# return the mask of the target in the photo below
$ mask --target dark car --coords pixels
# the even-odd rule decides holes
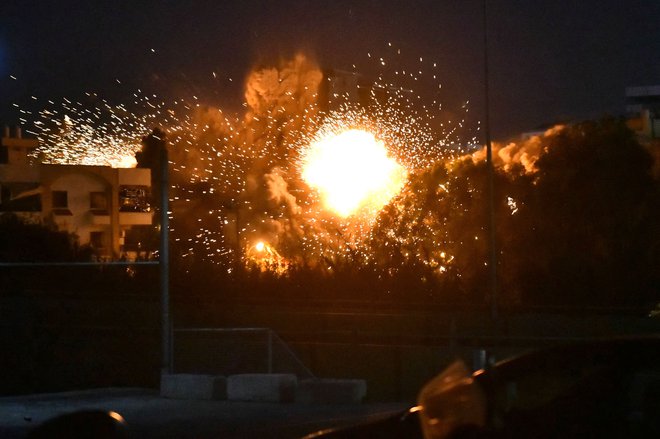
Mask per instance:
[[[497,364],[487,369],[472,373],[460,362],[455,363],[426,385],[420,393],[418,406],[398,415],[380,421],[347,428],[314,433],[307,437],[334,438],[565,438],[660,438],[660,338],[636,338],[583,342],[538,350]]]

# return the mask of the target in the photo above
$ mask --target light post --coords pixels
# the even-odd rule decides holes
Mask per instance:
[[[494,169],[492,155],[492,148],[490,134],[489,107],[489,73],[488,40],[487,0],[482,0],[483,24],[484,46],[484,77],[485,111],[484,122],[487,157],[486,161],[488,170],[488,221],[489,239],[488,241],[489,253],[490,290],[489,294],[490,314],[492,320],[496,321],[499,315],[498,302],[497,275],[497,255],[495,222]]]
[[[168,215],[169,205],[168,159],[167,145],[163,138],[161,145],[160,152],[160,205],[161,209],[160,214],[160,244],[159,267],[161,294],[161,376],[172,373],[172,331],[170,313],[169,280],[169,219]]]

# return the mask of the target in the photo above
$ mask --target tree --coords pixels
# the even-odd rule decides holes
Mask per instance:
[[[525,197],[518,217],[520,238],[512,251],[527,262],[517,268],[525,302],[537,304],[571,305],[641,305],[657,294],[658,240],[658,184],[651,176],[652,159],[623,122],[613,119],[604,119],[599,121],[582,123],[567,127],[548,138],[542,154],[536,164],[538,171]]]
[[[0,255],[0,261],[13,262],[85,261],[90,259],[93,252],[89,246],[79,246],[76,235],[66,232],[57,230],[55,226],[26,222],[13,213],[0,214]]]
[[[495,206],[500,300],[504,304],[519,304],[531,306],[648,306],[658,295],[660,256],[658,181],[652,178],[652,158],[620,120],[605,119],[555,129],[534,142],[541,142],[539,157],[533,167],[511,161],[498,167],[495,174]],[[483,303],[488,292],[487,217],[487,168],[484,162],[465,158],[450,165],[442,164],[413,176],[401,197],[383,212],[374,231],[372,243],[377,262],[400,273],[413,273],[412,279],[432,275],[441,282],[440,295],[449,300],[466,300],[472,303]]]

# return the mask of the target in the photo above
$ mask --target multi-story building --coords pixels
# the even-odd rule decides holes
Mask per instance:
[[[628,126],[636,132],[640,137],[648,139],[660,139],[660,84],[653,86],[639,86],[626,88],[626,100],[627,104],[626,109],[627,114]]]
[[[150,203],[151,181],[151,170],[142,168],[115,168],[99,166],[46,164],[36,162],[31,154],[38,145],[37,140],[22,137],[19,127],[13,135],[6,127],[0,142],[0,212],[12,212],[29,221],[53,224],[60,230],[76,234],[80,245],[90,245],[101,259],[149,257],[149,249],[144,240],[152,234],[152,211]]]

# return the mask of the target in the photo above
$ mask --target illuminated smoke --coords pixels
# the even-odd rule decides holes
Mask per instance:
[[[219,110],[197,109],[193,118],[196,135],[175,142],[174,162],[180,196],[175,202],[182,210],[195,203],[193,186],[203,180],[224,204],[216,212],[225,224],[225,249],[215,252],[211,242],[212,229],[203,230],[195,236],[187,250],[190,254],[203,252],[210,259],[234,254],[249,258],[255,242],[263,242],[277,250],[280,256],[291,263],[317,264],[321,261],[332,261],[350,254],[369,252],[364,244],[377,211],[398,189],[392,190],[366,214],[343,219],[328,210],[302,177],[304,152],[321,137],[358,129],[370,132],[389,147],[389,153],[407,169],[415,169],[429,165],[421,152],[424,146],[429,150],[425,157],[439,156],[438,151],[446,151],[441,142],[435,142],[427,127],[422,126],[417,122],[424,119],[414,113],[406,114],[403,103],[391,98],[386,106],[373,106],[368,113],[364,108],[347,104],[327,114],[321,111],[317,103],[323,75],[317,65],[300,55],[278,66],[253,71],[248,75],[246,85],[246,113],[235,120],[229,120]],[[407,170],[396,171],[398,187],[402,186]],[[189,231],[196,230],[194,220],[176,219],[176,208],[174,222],[188,222]]]
[[[79,143],[55,139],[63,134],[62,127],[46,130],[44,124],[36,129],[50,143],[41,151],[54,163],[60,155],[70,163],[88,163],[89,158],[98,155],[103,163],[132,154],[140,147],[140,141],[155,125],[166,129],[170,151],[172,230],[175,252],[188,261],[206,260],[231,269],[238,262],[259,262],[267,252],[271,262],[255,264],[260,267],[277,266],[278,273],[291,265],[328,266],[345,259],[357,263],[374,259],[370,245],[373,228],[382,212],[391,212],[405,205],[405,198],[411,196],[410,187],[400,192],[407,175],[421,172],[465,152],[465,142],[455,142],[464,120],[453,123],[435,121],[433,107],[436,103],[424,104],[404,81],[415,82],[423,76],[421,58],[414,77],[396,70],[396,81],[388,81],[384,70],[372,84],[365,84],[366,102],[354,102],[346,95],[339,95],[339,104],[331,110],[322,110],[319,99],[324,77],[319,67],[307,57],[299,55],[276,66],[255,69],[246,76],[243,114],[230,114],[218,108],[202,105],[198,96],[166,103],[156,96],[137,91],[132,105],[113,106],[103,101],[89,115],[82,104],[66,104],[63,109],[44,114],[42,123],[58,120],[66,115],[73,121],[72,130],[85,131],[87,124],[95,130],[91,137],[100,140],[82,148],[70,147]],[[353,129],[368,133],[385,147],[393,183],[376,203],[372,193],[370,207],[360,214],[342,217],[326,207],[321,195],[304,180],[305,151],[323,137],[340,135]],[[448,258],[439,250],[431,256],[439,271]],[[346,158],[363,168],[361,159]],[[382,62],[383,69],[397,63]],[[124,136],[112,142],[111,134]],[[410,240],[415,240],[415,230],[410,230]]]
[[[536,172],[535,164],[547,145],[547,139],[555,135],[566,127],[562,125],[557,125],[542,133],[533,135],[523,140],[515,141],[504,144],[493,142],[493,162],[494,166],[508,172],[512,172],[518,170],[528,174],[532,174]],[[486,150],[485,147],[470,155],[470,157],[474,163],[486,160]],[[464,155],[461,160],[467,159]]]
[[[274,168],[271,173],[265,175],[264,178],[265,184],[269,193],[269,200],[278,206],[284,206],[287,214],[292,215],[300,213],[300,208],[297,204],[296,198],[288,192],[288,185],[283,176],[281,168]]]
[[[254,117],[265,116],[272,120],[283,119],[291,115],[301,115],[306,112],[309,116],[310,105],[316,103],[319,85],[323,77],[319,67],[304,55],[300,54],[290,61],[282,62],[279,68],[275,67],[266,68],[253,71],[247,77],[246,85],[245,100],[249,110],[246,114],[246,123],[254,122]],[[293,127],[285,124],[285,131],[291,131]]]

